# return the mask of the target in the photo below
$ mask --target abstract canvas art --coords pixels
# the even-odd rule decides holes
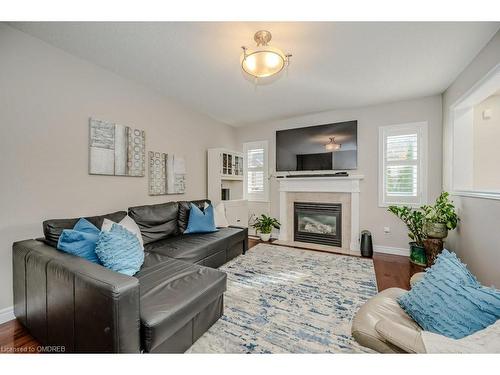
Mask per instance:
[[[149,194],[152,195],[177,194],[185,194],[185,179],[186,171],[184,158],[176,155],[150,151],[149,154]]]
[[[166,194],[166,154],[163,153],[150,151],[149,154],[149,195],[162,195]]]
[[[91,118],[89,125],[89,174],[125,176],[145,176],[145,130],[135,129],[125,126]]]
[[[167,166],[167,194],[185,194],[185,177],[186,171],[184,158],[177,156],[174,154],[167,154],[166,164]]]

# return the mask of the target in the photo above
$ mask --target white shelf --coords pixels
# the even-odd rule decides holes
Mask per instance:
[[[239,181],[239,180],[243,181],[243,176],[233,176],[225,175],[221,175],[221,180],[235,181]]]

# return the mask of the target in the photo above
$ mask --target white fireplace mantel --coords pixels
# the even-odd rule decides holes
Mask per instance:
[[[351,176],[327,177],[292,177],[279,179],[280,203],[280,221],[281,225],[279,239],[286,242],[289,238],[288,219],[288,209],[287,198],[289,193],[302,192],[316,192],[320,193],[324,192],[333,193],[349,193],[351,196],[351,228],[350,251],[359,252],[359,195],[360,191],[359,182],[365,177],[362,175],[349,175]]]

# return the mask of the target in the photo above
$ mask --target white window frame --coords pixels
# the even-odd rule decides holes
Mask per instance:
[[[247,142],[243,143],[244,165],[244,198],[249,201],[262,202],[269,202],[269,166],[268,143],[267,139],[262,141],[257,141]],[[248,151],[254,149],[264,149],[264,161],[262,170],[263,172],[263,178],[264,184],[262,193],[248,193],[248,155]],[[261,170],[259,169],[253,168],[253,170]]]
[[[387,207],[391,205],[405,205],[413,207],[417,207],[427,203],[427,187],[428,165],[427,161],[428,149],[428,122],[416,122],[414,123],[399,124],[379,127],[379,145],[378,150],[379,158],[378,179],[379,207]],[[417,163],[417,197],[399,197],[389,198],[386,194],[385,179],[386,167],[386,140],[388,136],[408,134],[417,133],[418,154]]]

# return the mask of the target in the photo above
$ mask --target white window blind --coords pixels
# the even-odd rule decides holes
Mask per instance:
[[[259,141],[257,142],[252,142],[244,143],[245,166],[244,170],[245,182],[244,186],[245,192],[245,198],[251,201],[268,201],[268,166],[267,141]]]
[[[418,205],[423,204],[426,200],[426,175],[427,131],[427,123],[416,123],[412,124],[408,124],[380,127],[379,140],[379,206],[387,206],[393,204],[399,204]]]

